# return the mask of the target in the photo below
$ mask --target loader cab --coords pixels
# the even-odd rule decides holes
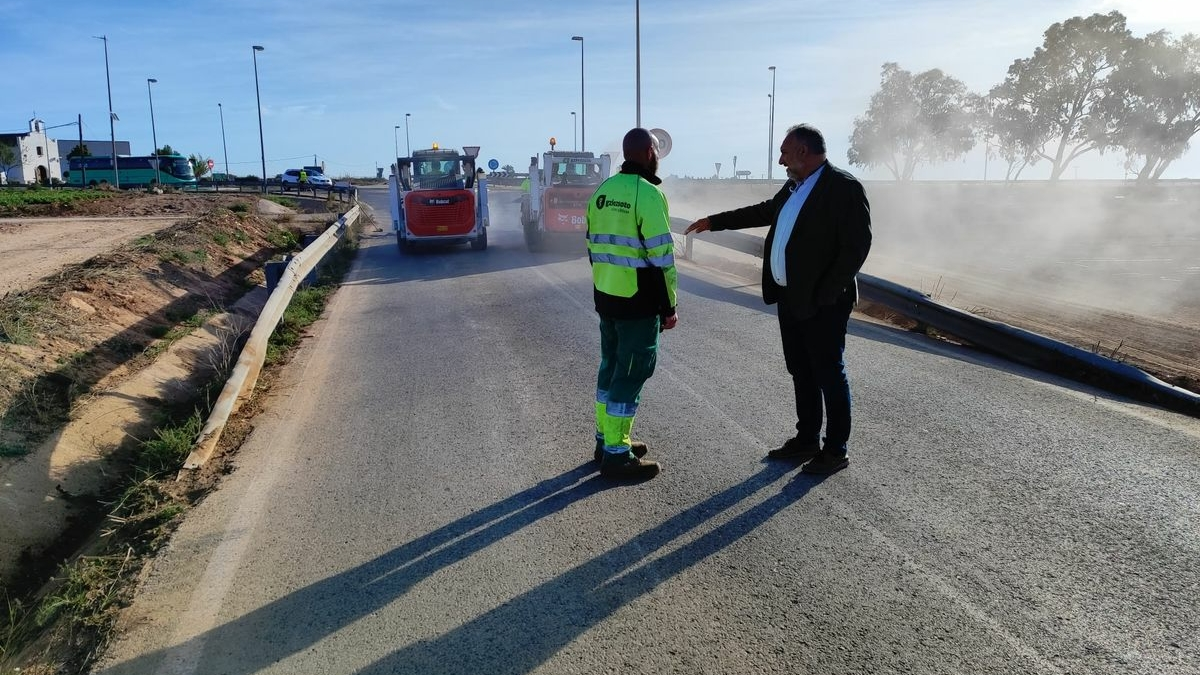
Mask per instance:
[[[583,163],[575,162],[561,161],[555,163],[553,167],[553,173],[552,184],[559,185],[576,185],[587,184],[589,178],[588,165]]]
[[[414,158],[413,169],[414,169],[413,180],[416,189],[431,189],[462,188],[466,186],[457,157],[434,158]]]
[[[609,156],[594,157],[591,152],[559,152],[557,153],[547,153],[544,168],[545,174],[543,182],[546,187],[564,186],[597,186],[608,176]]]

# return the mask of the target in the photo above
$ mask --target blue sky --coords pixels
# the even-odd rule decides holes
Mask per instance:
[[[117,139],[131,141],[134,153],[149,153],[152,143],[147,77],[158,79],[152,87],[158,144],[213,158],[219,171],[225,164],[218,102],[223,110],[229,168],[234,174],[261,174],[252,44],[266,47],[257,56],[268,175],[318,159],[331,175],[371,175],[406,150],[405,113],[412,147],[480,145],[482,157],[521,168],[555,136],[563,150],[586,138],[587,149],[619,153],[620,138],[636,121],[635,0],[412,1],[408,0],[254,0],[175,3],[145,0],[107,2],[0,0],[0,59],[4,72],[0,96],[0,132],[24,131],[33,116],[53,125],[72,123],[82,113],[85,139],[109,139],[103,42],[92,37],[107,34]],[[902,2],[843,0],[641,0],[641,124],[666,129],[674,139],[671,155],[663,160],[661,174],[711,176],[718,161],[725,177],[736,167],[762,177],[777,156],[768,150],[771,65],[776,65],[774,144],[789,125],[805,120],[826,132],[832,162],[844,166],[851,127],[878,87],[880,65],[891,60],[913,72],[939,67],[981,93],[1002,80],[1011,61],[1030,56],[1050,24],[1075,16],[1120,9],[1138,36],[1154,30],[1200,33],[1200,4],[1171,0],[917,0]],[[920,169],[917,178],[983,178],[982,149],[960,162]],[[1078,178],[1122,178],[1122,157],[1107,155],[1079,163]],[[1166,173],[1167,178],[1200,178],[1200,150],[1194,149]],[[583,35],[586,98],[580,106],[580,46],[571,36]],[[77,137],[74,124],[50,132],[56,139]],[[1001,161],[988,165],[990,179],[1004,175]],[[1026,171],[1023,178],[1045,177],[1044,165]],[[885,175],[859,170],[867,178]]]

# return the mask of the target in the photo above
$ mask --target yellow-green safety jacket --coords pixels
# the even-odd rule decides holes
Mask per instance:
[[[592,196],[587,213],[589,259],[592,267],[595,305],[598,313],[609,318],[630,319],[658,316],[664,318],[674,313],[677,294],[677,273],[674,265],[672,236],[670,231],[667,199],[658,186],[662,181],[636,164],[625,162],[619,173],[605,180]]]

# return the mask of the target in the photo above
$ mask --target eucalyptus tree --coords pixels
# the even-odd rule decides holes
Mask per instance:
[[[1031,162],[1043,159],[1051,163],[1050,180],[1059,179],[1070,163],[1087,152],[1104,150],[1112,146],[1112,130],[1109,126],[1110,119],[1101,111],[1100,103],[1109,95],[1109,79],[1134,43],[1122,13],[1115,12],[1073,18],[1052,25],[1044,32],[1044,41],[1031,57],[1014,61],[1004,81],[992,89],[989,95],[991,112],[990,129],[1012,156]]]
[[[1125,58],[1110,75],[1108,95],[1098,104],[1098,110],[1109,130],[1107,139],[1109,147],[1125,149],[1128,169],[1135,173],[1139,181],[1158,179],[1170,164],[1188,151],[1190,139],[1200,132],[1200,38],[1190,33],[1174,40],[1167,31],[1157,31],[1134,41]]]
[[[872,97],[867,111],[855,120],[848,155],[851,164],[864,167],[884,166],[898,180],[911,180],[918,166],[952,160],[961,157],[976,145],[975,120],[983,99],[968,90],[965,84],[937,69],[915,74],[901,68],[897,63],[889,62],[882,65],[880,88]]]

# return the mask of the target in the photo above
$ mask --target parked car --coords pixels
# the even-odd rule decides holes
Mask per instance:
[[[332,187],[332,180],[322,174],[318,173],[307,172],[306,178],[309,185],[321,187]],[[283,184],[298,184],[301,169],[290,169],[281,174],[280,179]]]

